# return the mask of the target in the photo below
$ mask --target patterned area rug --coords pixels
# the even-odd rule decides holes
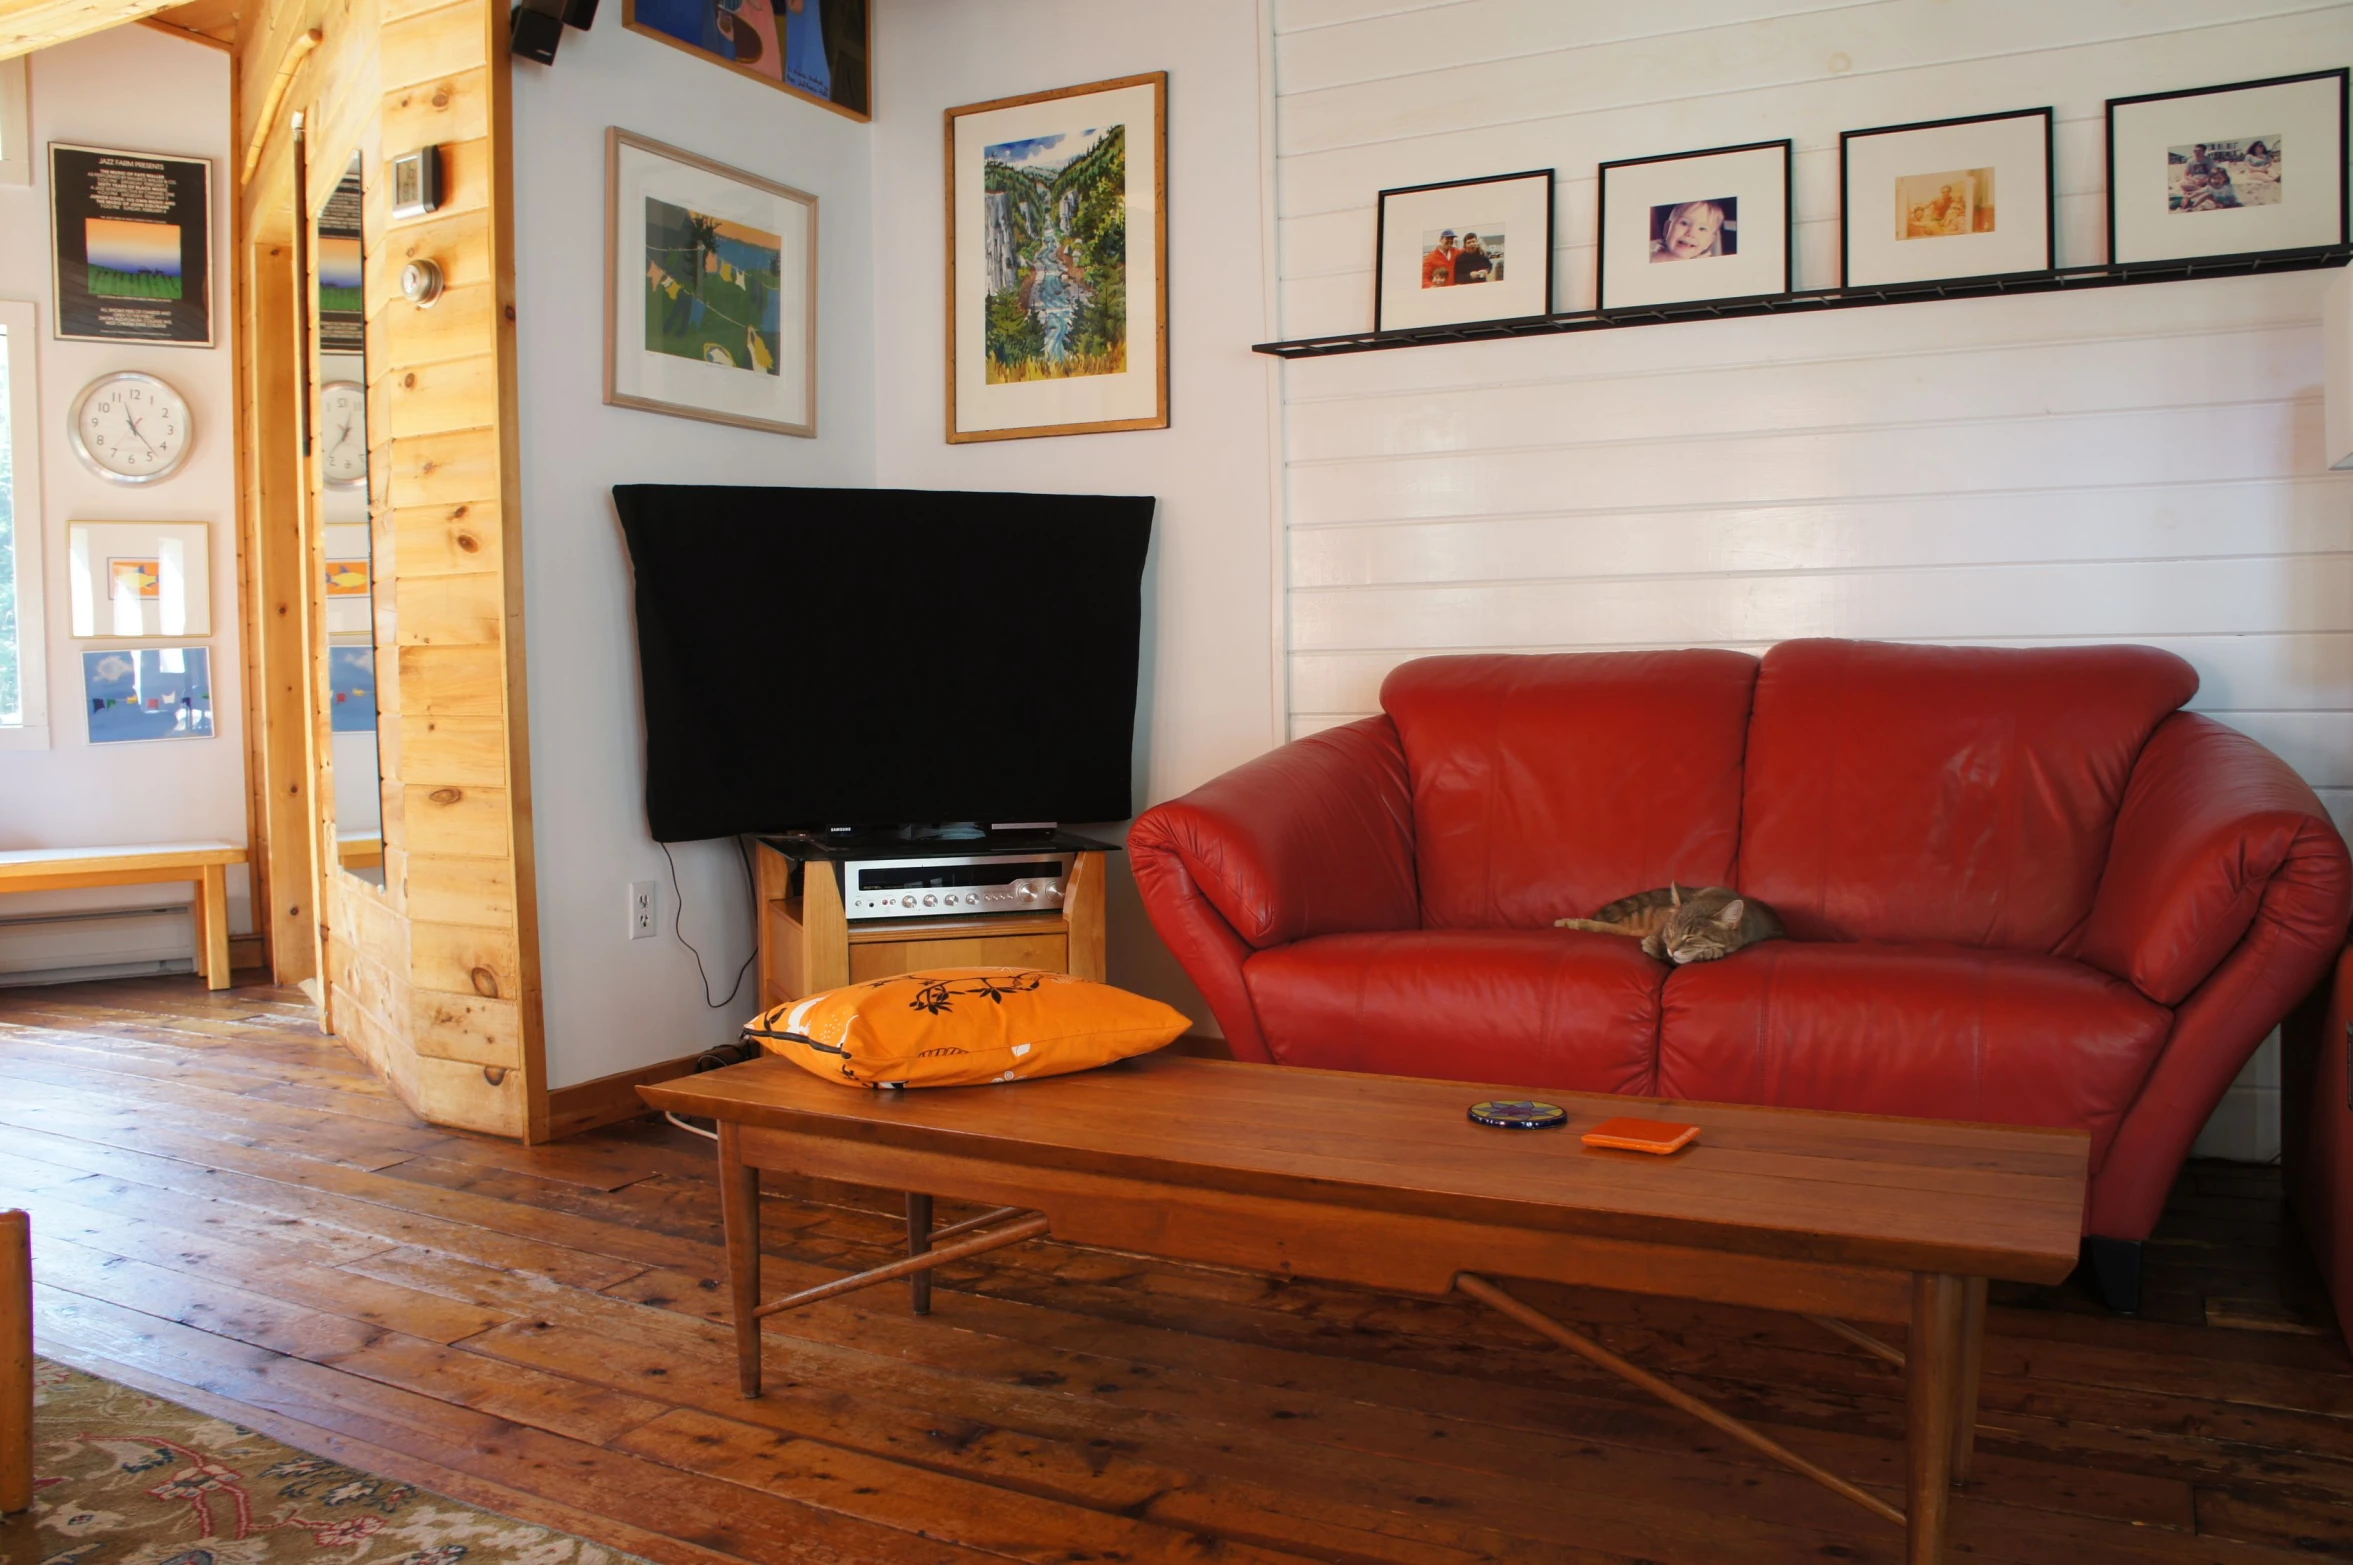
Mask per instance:
[[[242,1427],[46,1361],[36,1362],[35,1497],[30,1519],[39,1565],[393,1565],[628,1565],[634,1558],[543,1527],[513,1520],[289,1448]]]

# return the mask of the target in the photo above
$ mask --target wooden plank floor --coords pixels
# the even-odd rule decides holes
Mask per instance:
[[[0,1203],[33,1210],[41,1352],[253,1425],[290,1443],[664,1561],[866,1562],[1554,1562],[1897,1561],[1897,1531],[1480,1310],[1038,1243],[941,1271],[933,1317],[912,1319],[896,1287],[818,1306],[770,1324],[765,1400],[734,1393],[708,1144],[647,1120],[537,1150],[423,1127],[314,1025],[297,992],[153,980],[0,992]],[[2285,1218],[2275,1171],[2202,1164],[2186,1173],[2152,1257],[2148,1317],[2120,1321],[2071,1288],[1998,1293],[1988,1346],[1979,1480],[1957,1504],[1956,1543],[1972,1558],[2090,1565],[2353,1557],[2353,1371]],[[1525,1291],[1622,1353],[1757,1422],[1799,1452],[1900,1499],[1901,1376],[1801,1320],[1766,1313],[1530,1286]],[[784,1187],[767,1207],[772,1289],[804,1285],[895,1253],[896,1196],[847,1187]]]

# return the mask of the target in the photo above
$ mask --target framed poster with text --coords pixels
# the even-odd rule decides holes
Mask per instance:
[[[55,335],[57,339],[211,346],[209,161],[201,159],[50,144]]]

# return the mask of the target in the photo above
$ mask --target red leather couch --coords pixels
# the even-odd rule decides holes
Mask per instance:
[[[1206,996],[1237,1058],[1543,1087],[2082,1128],[2094,1143],[2086,1231],[2121,1307],[2137,1293],[2137,1256],[2194,1137],[2255,1046],[2315,983],[2344,944],[2353,880],[2346,847],[2309,786],[2251,738],[2181,708],[2198,686],[2187,663],[2155,648],[1980,649],[1803,640],[1755,657],[1728,651],[1428,658],[1398,667],[1382,686],[1383,714],[1291,743],[1143,815],[1129,837],[1136,876],[1156,928]],[[1711,964],[1670,969],[1625,940],[1550,925],[1668,881],[1734,886],[1775,906],[1791,934]]]

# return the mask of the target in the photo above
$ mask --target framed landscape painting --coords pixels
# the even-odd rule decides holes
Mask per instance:
[[[1165,180],[1166,74],[1153,73],[950,109],[945,114],[949,299],[946,438],[950,443],[1168,427]]]
[[[624,131],[609,128],[605,403],[801,436],[816,435],[816,315],[817,197]]]
[[[871,119],[871,0],[623,0],[624,27],[855,119]]]

